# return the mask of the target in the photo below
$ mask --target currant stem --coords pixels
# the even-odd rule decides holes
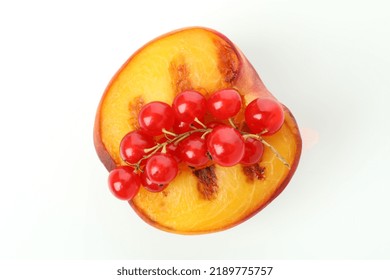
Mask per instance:
[[[208,127],[204,124],[203,124],[197,117],[193,120],[200,125],[205,129]]]
[[[162,147],[161,153],[165,153],[164,154],[168,151],[166,149],[167,143],[166,141],[162,146]]]
[[[181,141],[188,137],[190,135],[188,132],[181,135],[181,136],[174,139],[173,139],[172,143],[173,141],[175,146],[176,145]]]
[[[234,122],[233,119],[234,118],[229,118],[228,120],[230,124],[233,128],[237,129],[237,127]]]
[[[161,147],[161,144],[158,144],[150,148],[146,149],[144,149],[144,153],[146,153],[146,154],[155,150],[156,150]]]
[[[270,149],[281,162],[289,169],[291,169],[290,165],[284,157],[278,152],[276,148],[266,141],[259,135],[255,134],[245,134],[243,135],[244,139],[250,138],[254,138],[257,139]]]
[[[280,161],[289,169],[291,168],[290,165],[284,157],[270,144],[263,139],[260,140],[260,141],[271,150]]]
[[[164,134],[169,135],[174,137],[178,136],[178,135],[165,129],[164,127],[162,130],[162,131]]]
[[[166,147],[169,144],[173,142],[175,145],[189,136],[194,133],[199,132],[203,133],[201,137],[203,137],[212,131],[212,129],[206,127],[204,128],[197,129],[199,128],[197,128],[182,134],[176,134],[172,132],[168,131],[164,129],[161,131],[166,135],[170,135],[175,137],[171,139],[167,138],[167,141],[163,143],[156,144],[156,145],[150,148],[144,149],[144,151],[145,155],[138,162],[134,164],[129,164],[134,167],[137,172],[140,170],[140,166],[142,161],[150,157],[156,153],[161,149],[162,154],[167,152]],[[202,124],[201,121],[200,124]]]
[[[207,130],[202,134],[201,139],[205,139],[205,136],[210,133],[211,133],[211,131],[213,130],[209,129]]]
[[[144,149],[145,155],[137,163],[133,164],[128,164],[134,167],[136,173],[137,172],[141,171],[141,162],[146,159],[150,157],[156,153],[161,149],[161,153],[166,153],[167,149],[166,148],[168,144],[173,143],[176,145],[181,141],[188,137],[192,134],[197,132],[202,133],[201,138],[204,139],[206,135],[212,132],[212,128],[207,128],[202,122],[195,118],[195,122],[201,125],[204,128],[196,128],[192,126],[193,129],[181,134],[177,134],[164,129],[162,131],[167,139],[167,142],[157,144],[150,148]],[[245,133],[241,132],[244,139],[253,138],[259,140],[263,145],[267,146],[282,163],[289,169],[291,169],[290,165],[284,157],[278,152],[276,148],[266,141],[265,141],[261,135],[267,132],[266,130],[259,134],[255,134]],[[238,129],[232,118],[227,119],[233,128]],[[168,135],[174,138],[167,138]]]
[[[126,162],[128,165],[134,168],[134,171],[132,172],[137,173],[140,171],[142,171],[140,168],[139,162],[138,162],[134,164],[133,164]]]
[[[152,155],[156,153],[157,153],[158,150],[165,145],[166,145],[167,142],[161,144],[157,144],[157,145],[153,147],[148,149],[144,149],[144,152],[149,154],[146,154],[148,155],[143,156],[137,164],[140,164],[141,161],[148,158]]]

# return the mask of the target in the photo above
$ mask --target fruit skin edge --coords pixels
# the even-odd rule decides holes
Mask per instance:
[[[231,46],[233,51],[237,54],[239,71],[236,78],[235,85],[243,84],[242,88],[249,92],[253,92],[255,94],[246,94],[245,96],[252,95],[253,99],[259,97],[276,98],[267,89],[253,66],[237,46],[229,39],[224,35],[217,31],[209,28],[204,27],[194,26],[179,29],[163,34],[148,42],[141,47],[130,56],[126,61],[117,71],[108,84],[100,101],[98,107],[94,125],[93,134],[94,144],[99,158],[109,172],[117,166],[109,154],[102,141],[100,129],[101,107],[104,100],[104,96],[123,69],[130,63],[132,59],[148,45],[161,39],[185,30],[196,28],[202,29],[213,33],[224,40]],[[250,214],[240,220],[227,225],[222,228],[218,228],[208,231],[181,231],[164,226],[149,218],[143,211],[136,207],[132,201],[128,201],[129,204],[141,219],[151,226],[167,232],[186,235],[195,235],[213,233],[226,230],[244,222],[254,216],[274,200],[287,186],[295,172],[299,163],[302,150],[302,141],[298,125],[295,118],[287,107],[282,104],[286,116],[285,123],[292,131],[295,137],[296,145],[296,152],[288,174],[266,203],[262,204]],[[248,81],[252,81],[252,84],[248,86]]]

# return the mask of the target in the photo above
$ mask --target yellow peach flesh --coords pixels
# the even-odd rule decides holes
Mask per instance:
[[[116,165],[124,165],[119,155],[119,144],[124,135],[137,128],[137,115],[141,105],[153,101],[161,101],[171,104],[176,94],[185,89],[195,89],[207,96],[217,90],[230,87],[236,88],[243,97],[243,101],[247,104],[258,96],[271,96],[264,86],[257,86],[259,92],[254,92],[253,82],[245,84],[245,77],[234,77],[241,71],[240,67],[247,67],[249,72],[253,71],[250,65],[233,46],[217,33],[201,28],[193,28],[170,34],[153,41],[136,53],[120,70],[110,83],[100,104],[95,129],[95,141],[100,142],[97,146],[98,153],[102,146]],[[135,198],[130,203],[143,219],[161,229],[179,233],[200,233],[217,231],[228,228],[243,221],[264,207],[283,189],[294,171],[287,168],[266,146],[260,165],[264,170],[264,179],[251,178],[243,172],[243,166],[239,165],[227,168],[215,165],[215,173],[217,180],[217,187],[210,196],[205,196],[200,189],[199,179],[190,168],[181,163],[178,175],[162,193],[152,193],[142,188]],[[299,158],[301,142],[295,121],[286,107],[285,112],[285,122],[280,131],[273,135],[265,138],[291,165],[295,170]],[[229,67],[234,69],[233,74],[229,73]],[[226,64],[227,72],[220,65]],[[227,60],[221,62],[221,58],[226,56]],[[260,79],[258,84],[262,85]]]

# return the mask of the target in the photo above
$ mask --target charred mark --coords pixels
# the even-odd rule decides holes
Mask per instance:
[[[129,115],[129,123],[134,129],[138,129],[139,127],[138,120],[138,116],[140,111],[144,104],[144,101],[142,97],[141,96],[137,96],[139,97],[135,97],[128,105]]]
[[[181,92],[187,90],[193,89],[190,78],[190,72],[186,63],[185,62],[183,57],[179,56],[178,56],[171,61],[169,68],[170,75],[171,77],[172,88],[174,89],[176,95]]]
[[[244,174],[245,174],[248,180],[249,181],[260,180],[264,180],[265,178],[265,167],[262,167],[258,164],[252,164],[254,165],[246,166],[242,166]]]
[[[164,197],[167,197],[169,193],[167,190],[163,190],[162,193]]]
[[[216,47],[217,45],[218,55],[218,67],[220,72],[223,76],[226,83],[231,86],[237,77],[238,76],[239,62],[238,58],[235,52],[230,45],[227,44],[227,43],[220,40],[214,40]]]
[[[214,199],[216,196],[218,191],[217,178],[215,172],[215,167],[216,166],[212,165],[205,168],[196,170],[193,171],[193,174],[197,177],[198,181],[197,187],[200,194],[203,199],[210,200]]]

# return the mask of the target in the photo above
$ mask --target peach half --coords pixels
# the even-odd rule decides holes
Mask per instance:
[[[119,154],[120,141],[127,133],[138,128],[138,113],[143,104],[153,101],[160,101],[171,104],[176,95],[185,90],[195,90],[207,96],[218,90],[226,88],[234,88],[241,94],[244,107],[257,97],[275,98],[267,89],[250,63],[240,50],[226,36],[206,28],[194,27],[179,30],[166,34],[148,43],[131,56],[114,76],[106,89],[98,107],[94,129],[94,141],[97,153],[104,166],[110,171],[117,166],[125,165]],[[283,106],[285,115],[284,122],[279,132],[263,138],[279,152],[289,164],[289,168],[285,166],[272,150],[266,147],[260,163],[250,166],[236,165],[232,167],[223,167],[213,164],[201,169],[194,169],[182,164],[177,176],[164,191],[157,193],[150,192],[141,187],[140,191],[129,203],[139,216],[149,224],[163,230],[183,234],[195,234],[216,232],[230,228],[246,220],[256,214],[280,194],[289,182],[297,167],[301,152],[301,137],[296,121],[287,107]],[[245,126],[243,108],[234,121],[241,126]]]

